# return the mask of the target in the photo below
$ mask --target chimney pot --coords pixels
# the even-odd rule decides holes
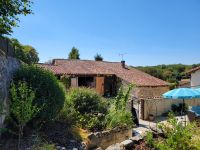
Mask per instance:
[[[122,68],[125,68],[125,61],[123,59],[121,62]]]

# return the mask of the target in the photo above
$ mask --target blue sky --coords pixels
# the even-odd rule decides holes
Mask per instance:
[[[77,47],[79,49],[81,59],[93,59],[95,54],[99,53],[108,61],[122,61],[118,53],[126,53],[124,58],[129,65],[137,66],[142,65],[148,65],[167,64],[180,63],[187,64],[200,63],[200,0],[35,0],[33,7],[34,14],[24,17],[25,16],[20,17],[19,28],[15,28],[12,37],[19,39],[21,43],[31,45],[37,49],[41,63],[53,58],[67,58],[70,50],[73,46]]]

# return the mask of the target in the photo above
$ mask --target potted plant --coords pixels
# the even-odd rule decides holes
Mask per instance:
[[[155,117],[154,116],[153,114],[149,114],[149,120],[152,121],[153,121]]]

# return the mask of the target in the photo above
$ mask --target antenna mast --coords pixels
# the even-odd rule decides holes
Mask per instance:
[[[128,54],[126,53],[119,53],[120,58],[121,56],[122,61],[124,61],[124,55]]]

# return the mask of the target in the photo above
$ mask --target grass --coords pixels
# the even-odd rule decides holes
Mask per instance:
[[[79,127],[75,126],[72,128],[72,130],[73,134],[76,139],[84,141],[87,141],[88,134],[87,130],[85,130]]]

